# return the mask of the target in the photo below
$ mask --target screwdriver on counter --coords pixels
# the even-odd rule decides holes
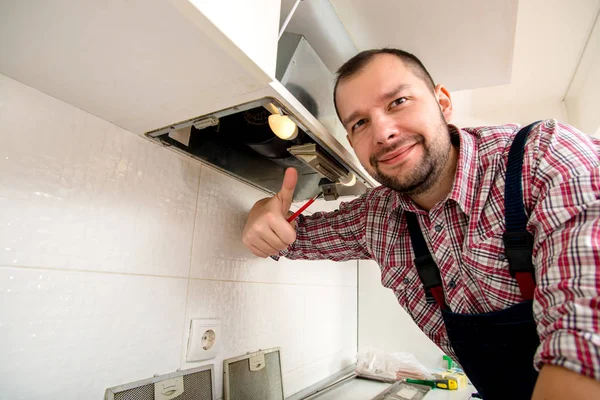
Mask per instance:
[[[410,383],[428,386],[432,388],[439,388],[447,390],[458,390],[458,385],[455,379],[439,379],[431,380],[409,379],[404,380],[408,383]]]
[[[309,200],[295,212],[289,217],[287,218],[287,222],[291,223],[293,221],[321,195],[321,191]]]

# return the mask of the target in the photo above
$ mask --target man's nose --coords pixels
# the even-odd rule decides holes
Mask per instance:
[[[399,131],[395,120],[389,116],[385,115],[380,115],[372,119],[372,126],[374,130],[373,139],[376,144],[385,144],[390,141],[394,140],[398,135]]]

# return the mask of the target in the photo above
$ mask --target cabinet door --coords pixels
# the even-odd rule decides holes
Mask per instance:
[[[261,5],[268,12],[251,14],[241,1],[134,0],[105,2],[59,0],[50,2],[24,1],[4,3],[0,16],[0,73],[15,79],[133,132],[141,133],[237,104],[240,97],[247,98],[247,94],[267,87],[272,78],[233,42],[239,42],[248,52],[257,56],[263,67],[272,62],[274,71],[279,8],[275,0],[246,2]],[[262,43],[274,48],[273,52],[250,50],[248,43]],[[255,20],[257,30],[252,30],[249,23],[254,18],[275,14],[273,21]],[[273,30],[274,41],[271,45],[265,33]],[[224,25],[223,30],[214,23]],[[244,17],[249,22],[242,24]]]

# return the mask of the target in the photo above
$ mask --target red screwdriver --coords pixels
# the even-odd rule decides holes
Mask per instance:
[[[319,191],[319,193],[309,200],[298,210],[289,217],[287,218],[287,222],[291,223],[293,221],[307,208],[319,197],[321,193]]]

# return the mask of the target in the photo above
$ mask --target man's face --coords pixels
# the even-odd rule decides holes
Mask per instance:
[[[448,109],[449,96],[446,90],[438,84],[433,93],[431,88],[396,56],[388,54],[381,54],[376,56],[357,74],[340,82],[336,95],[338,110],[350,142],[360,162],[370,175],[382,184],[395,190],[408,194],[422,194],[433,186],[446,165],[451,151],[450,137],[446,121],[451,115],[451,102]]]

